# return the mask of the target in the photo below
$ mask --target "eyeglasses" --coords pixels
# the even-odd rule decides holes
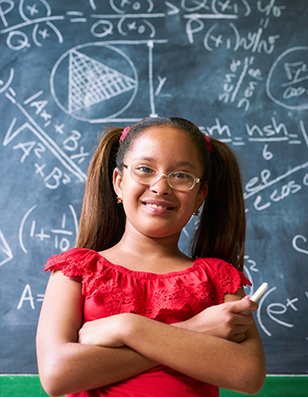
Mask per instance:
[[[183,191],[190,190],[195,186],[195,184],[200,182],[201,180],[193,175],[187,172],[179,171],[173,171],[166,174],[159,174],[157,170],[145,165],[138,165],[129,166],[125,164],[121,164],[130,172],[132,179],[141,184],[146,185],[152,185],[159,181],[163,176],[167,178],[168,185],[172,188]]]

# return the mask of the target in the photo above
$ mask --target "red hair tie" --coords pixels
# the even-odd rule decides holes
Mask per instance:
[[[120,139],[121,142],[124,140],[130,129],[130,127],[126,127],[122,132]]]
[[[212,147],[211,140],[209,136],[205,135],[205,138],[208,151],[210,152],[212,151]]]

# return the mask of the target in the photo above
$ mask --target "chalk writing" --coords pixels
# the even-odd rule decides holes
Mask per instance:
[[[44,100],[37,100],[42,94],[42,90],[27,99],[21,105],[16,99],[16,93],[11,87],[7,86],[7,91],[5,95],[22,113],[26,117],[27,121],[21,124],[19,119],[14,116],[2,142],[4,147],[18,140],[12,148],[15,151],[20,151],[20,163],[23,164],[33,151],[34,159],[35,174],[40,175],[47,188],[52,189],[57,189],[61,183],[66,184],[70,182],[71,178],[65,169],[82,181],[85,179],[85,174],[76,164],[73,160],[78,159],[79,165],[89,154],[84,152],[83,146],[80,147],[80,152],[74,153],[79,147],[77,136],[79,136],[74,129],[70,137],[64,140],[63,145],[66,150],[73,153],[69,156],[62,150],[44,129],[50,125],[52,120],[52,116],[47,110],[48,101]],[[38,160],[43,160],[44,155],[47,151],[52,153],[59,161],[61,167],[56,166],[48,169],[47,163],[41,161],[39,164]],[[44,123],[43,128],[39,125],[26,109],[27,106],[35,111],[35,116],[39,117]],[[20,139],[23,135],[27,136],[30,131],[34,136],[35,140]],[[59,126],[55,125],[55,130],[59,132],[60,130]],[[63,125],[61,130],[63,133]]]
[[[291,145],[301,145],[306,144],[308,149],[308,139],[303,120],[299,120],[299,125],[289,127],[283,122],[279,122],[273,115],[264,125],[252,124],[247,122],[244,126],[244,132],[240,137],[238,133],[233,131],[232,126],[225,123],[223,125],[219,118],[215,118],[215,124],[210,126],[199,126],[200,129],[209,135],[226,143],[236,146],[242,146],[248,143],[260,143],[264,144],[262,154],[264,159],[271,160],[274,156],[269,147],[270,144],[281,142],[282,143],[287,143]]]
[[[277,104],[288,109],[308,109],[308,47],[293,47],[283,52],[274,63],[269,73],[266,86],[268,96]],[[276,83],[279,78],[279,84]],[[282,75],[284,78],[280,79]]]
[[[277,188],[271,191],[269,199],[263,200],[262,196],[258,194],[253,203],[254,208],[258,211],[262,211],[270,207],[273,203],[278,202],[286,198],[291,195],[295,194],[303,188],[308,186],[308,173],[305,173],[303,178],[297,182],[294,180],[289,181],[283,185],[278,189]],[[245,187],[245,191],[244,196],[246,199],[256,194],[285,179],[289,176],[299,171],[308,167],[308,163],[304,163],[303,165],[297,167],[274,179],[270,180],[269,179],[271,175],[270,171],[266,169],[262,171],[260,177],[255,177],[248,182]],[[259,184],[257,183],[262,182]]]
[[[13,255],[12,251],[3,234],[0,228],[0,266],[1,266],[13,259]]]
[[[0,3],[0,17],[3,27],[0,31],[0,34],[7,34],[6,43],[9,49],[16,51],[31,47],[29,36],[21,29],[32,28],[31,38],[34,45],[41,47],[51,36],[55,36],[60,44],[63,42],[63,36],[56,26],[55,22],[63,20],[65,16],[52,16],[52,11],[49,3],[45,0],[39,0],[35,3],[28,2],[24,0],[20,0],[18,9],[21,20],[19,23],[12,25],[9,22],[10,13],[13,13],[17,4],[13,0],[9,1],[4,1]],[[4,8],[6,4],[8,7]]]
[[[40,219],[37,213],[40,209],[37,205],[33,205],[24,215],[20,223],[19,230],[19,244],[24,253],[28,253],[27,245],[32,240],[36,241],[36,245],[39,243],[43,243],[52,244],[55,250],[63,252],[71,248],[72,248],[78,232],[78,224],[77,215],[73,206],[69,204],[69,211],[63,213],[59,222],[59,226],[53,227],[47,225],[43,225],[40,223]],[[69,218],[71,218],[69,223]]]
[[[286,298],[284,302],[279,301],[275,302],[265,303],[270,299],[270,295],[276,291],[278,287],[274,286],[269,289],[264,295],[261,299],[259,303],[259,308],[256,314],[257,322],[263,332],[269,337],[273,336],[272,332],[267,328],[270,327],[271,321],[275,324],[290,329],[294,327],[294,323],[292,323],[287,319],[291,316],[288,315],[289,312],[295,313],[299,311],[298,305],[300,300],[299,297]],[[244,273],[252,282],[252,287],[246,287],[245,292],[250,295],[252,295],[255,289],[254,286],[254,276],[259,273],[259,269],[255,260],[252,259],[246,254],[245,259]],[[269,326],[264,326],[265,320],[269,325]],[[303,236],[296,236],[293,241],[299,237],[300,238]],[[267,317],[266,319],[265,314]]]
[[[287,297],[285,303],[277,302],[268,304],[266,308],[266,312],[269,318],[275,323],[287,328],[293,328],[294,324],[289,322],[285,319],[286,315],[290,310],[298,313],[298,309],[296,304],[300,298],[296,297],[291,299]],[[267,297],[275,291],[278,287],[274,286],[267,291],[261,299],[259,305],[259,310],[257,313],[258,322],[261,328],[267,336],[271,337],[272,333],[265,327],[261,315],[262,308]]]
[[[280,18],[286,6],[275,6],[275,1],[272,1],[268,4],[262,7],[260,2],[257,2],[257,10],[260,14],[260,20],[258,29],[248,32],[246,37],[243,36],[234,22],[229,22],[227,25],[223,23],[215,23],[207,29],[203,20],[219,19],[224,20],[237,20],[242,15],[247,18],[251,13],[252,9],[246,0],[241,4],[245,7],[240,7],[236,4],[229,2],[213,2],[212,7],[207,7],[206,12],[200,12],[201,7],[192,9],[194,11],[199,11],[199,13],[194,12],[184,15],[184,18],[188,19],[186,26],[186,32],[188,39],[192,45],[195,41],[195,34],[200,38],[200,33],[205,29],[206,31],[203,37],[203,44],[205,49],[210,52],[222,47],[235,52],[241,49],[245,51],[250,51],[253,53],[261,53],[270,54],[274,51],[276,42],[280,38],[280,34],[266,35],[266,28],[268,28],[270,22],[270,18]],[[221,9],[218,11],[218,3]]]
[[[90,43],[79,46],[64,53],[56,63],[51,74],[51,92],[55,101],[62,110],[76,119],[93,123],[97,123],[115,121],[136,122],[143,117],[130,119],[118,117],[132,104],[136,97],[139,86],[137,69],[132,61],[122,50],[108,42],[103,43]],[[146,51],[145,55],[147,55],[149,64],[148,70],[149,88],[149,115],[155,116],[156,112],[155,109],[152,66],[153,68],[153,49],[155,43],[164,43],[167,41],[136,41],[132,43],[124,42],[122,44],[142,46]],[[69,71],[67,83],[61,77],[61,84],[57,83],[59,70],[64,67],[63,64],[68,66]],[[59,95],[63,87],[63,83],[68,84],[68,97],[64,99],[65,105],[63,102],[63,95]],[[116,56],[118,68],[116,69],[112,68],[107,64],[109,59],[113,60]],[[104,63],[97,60],[99,54],[102,59],[104,59]],[[95,50],[95,60],[92,56],[86,55],[93,53]]]
[[[24,306],[25,304],[33,310],[37,309],[36,308],[36,302],[43,302],[44,294],[36,294],[34,297],[30,284],[26,284],[22,292],[17,306],[17,310],[21,310]]]
[[[292,241],[292,245],[295,250],[301,253],[308,255],[308,247],[307,245],[307,249],[303,248],[300,247],[299,244],[305,243],[308,241],[306,237],[302,235],[295,235]],[[306,246],[304,244],[302,245]]]
[[[237,61],[233,60],[230,66],[230,71],[225,76],[225,80],[223,86],[223,93],[218,96],[219,100],[225,103],[230,103],[236,102],[238,108],[242,108],[246,111],[248,111],[250,107],[250,102],[259,81],[263,81],[261,70],[258,68],[256,69],[252,67],[254,61],[254,57],[246,57],[243,62],[239,60]],[[244,82],[245,78],[249,79],[248,80],[245,87]],[[243,86],[243,92],[241,95],[240,92],[241,86]]]

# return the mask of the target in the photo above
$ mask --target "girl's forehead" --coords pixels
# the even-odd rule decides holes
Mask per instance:
[[[194,147],[194,143],[190,139],[188,135],[184,130],[172,126],[166,125],[167,126],[162,126],[156,126],[150,127],[140,133],[140,135],[133,141],[133,146],[142,145],[157,145],[176,144],[180,144],[185,140],[185,144],[189,144]]]
[[[131,149],[126,155],[125,157],[133,160],[140,158],[149,158],[158,159],[167,158],[171,160],[198,162],[198,151],[194,142],[192,142],[187,133],[181,129],[176,128],[172,126],[159,126],[157,127],[151,127],[144,131],[133,141]]]

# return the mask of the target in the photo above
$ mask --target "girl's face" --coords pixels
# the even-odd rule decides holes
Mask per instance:
[[[114,188],[117,195],[122,198],[126,217],[126,232],[132,232],[154,238],[160,238],[178,235],[189,220],[193,212],[199,209],[206,196],[207,186],[200,188],[200,183],[196,183],[192,190],[180,191],[168,186],[167,178],[163,176],[157,182],[150,185],[141,184],[132,178],[128,169],[123,168],[123,174],[117,168],[114,172]],[[142,165],[157,170],[159,174],[166,174],[172,171],[183,171],[193,174],[198,178],[202,177],[202,167],[198,158],[197,148],[184,131],[171,126],[159,126],[149,128],[139,136],[134,143],[131,151],[127,152],[124,161],[127,166]]]

